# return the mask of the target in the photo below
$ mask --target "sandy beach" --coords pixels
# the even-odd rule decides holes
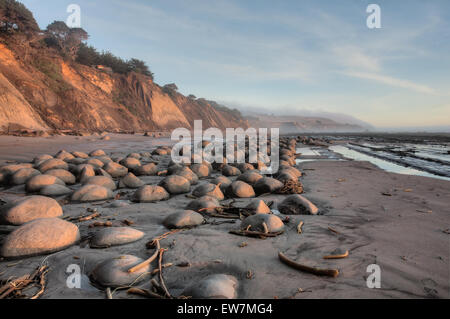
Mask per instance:
[[[304,174],[300,179],[304,187],[304,196],[319,208],[320,215],[291,215],[283,234],[276,237],[263,239],[238,236],[228,232],[239,227],[240,221],[209,218],[210,223],[172,234],[160,242],[161,246],[169,249],[164,254],[164,263],[173,263],[163,271],[167,287],[173,296],[179,296],[187,286],[211,274],[227,274],[235,276],[239,283],[237,298],[450,298],[450,292],[450,229],[450,182],[433,178],[389,173],[368,162],[341,160],[303,162],[296,166]],[[128,254],[146,259],[154,252],[145,245],[151,239],[168,231],[162,224],[162,220],[170,213],[184,209],[192,199],[186,194],[174,195],[168,200],[155,203],[134,203],[129,200],[135,190],[122,188],[114,193],[121,193],[120,199],[89,203],[73,203],[57,198],[63,204],[64,218],[75,217],[86,213],[87,208],[96,208],[101,215],[99,221],[111,221],[113,226],[122,225],[121,221],[128,220],[133,222],[132,227],[145,233],[144,238],[129,244],[101,249],[91,249],[82,239],[98,229],[88,227],[93,221],[76,222],[82,238],[80,243],[50,255],[0,261],[0,280],[32,273],[43,262],[49,265],[46,289],[41,298],[105,298],[105,291],[90,283],[88,275],[97,264],[105,258]],[[108,142],[96,137],[75,137],[71,136],[39,138],[0,136],[0,163],[28,162],[41,153],[53,155],[60,150],[89,152],[101,148],[110,156],[125,156],[131,152],[150,152],[159,145],[171,145],[170,138],[158,139],[135,135],[113,134]],[[292,269],[278,260],[279,251],[296,261],[324,268],[336,268],[341,272],[337,278],[322,277]],[[80,265],[83,275],[80,289],[67,287],[67,267],[72,264]],[[377,264],[381,269],[381,288],[367,288],[367,266]],[[24,196],[24,185],[0,188],[0,199],[6,202]],[[270,194],[257,197],[267,202],[273,200],[273,210],[287,195]],[[349,257],[342,259],[322,259],[327,255],[349,250]],[[156,185],[164,176],[139,176],[147,184]],[[142,298],[120,290],[113,290],[113,298]],[[0,225],[0,242],[16,227]],[[136,285],[147,290],[152,288],[148,279]],[[208,182],[219,174],[215,170],[211,176],[200,180],[199,185]],[[166,167],[170,157],[161,157],[158,167]],[[245,206],[249,199],[237,198],[235,205]],[[297,233],[297,225],[303,221],[302,234]],[[180,267],[184,263],[189,263],[189,267]]]

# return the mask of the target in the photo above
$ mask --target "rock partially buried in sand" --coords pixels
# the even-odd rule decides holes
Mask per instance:
[[[245,182],[251,185],[253,185],[259,180],[263,178],[264,177],[260,174],[254,171],[246,171],[246,172],[238,176],[237,179],[238,180]]]
[[[131,170],[137,170],[141,165],[140,161],[137,159],[133,157],[128,157],[122,160],[118,163],[126,167]]]
[[[283,188],[284,184],[281,182],[273,178],[267,177],[263,177],[263,178],[257,181],[254,186],[255,191],[257,195],[268,193],[275,193],[282,188]]]
[[[192,193],[192,195],[198,197],[207,196],[211,196],[217,198],[219,201],[224,199],[224,196],[220,188],[220,186],[210,183],[206,183],[196,187]]]
[[[89,153],[89,156],[93,157],[98,156],[106,156],[106,154],[103,150],[99,149],[97,150],[95,150]]]
[[[105,187],[97,185],[85,185],[73,193],[71,199],[72,201],[87,202],[104,200],[113,198],[114,196],[113,192],[109,189]]]
[[[111,178],[104,176],[92,176],[94,177],[90,177],[84,180],[83,184],[86,185],[96,185],[105,187],[111,190],[115,190],[117,188],[115,183]]]
[[[49,175],[51,175],[56,177],[63,181],[64,183],[69,185],[74,184],[75,184],[76,180],[75,176],[73,174],[66,170],[60,169],[53,169],[48,171],[44,174]]]
[[[157,167],[154,163],[150,163],[138,167],[136,170],[136,174],[139,175],[145,175],[147,176],[156,175],[157,171],[158,171]]]
[[[222,174],[225,176],[236,176],[241,174],[241,171],[237,168],[229,165],[225,165],[222,169]]]
[[[222,175],[220,175],[210,182],[217,185],[220,184],[220,189],[221,187],[222,192],[225,192],[227,187],[233,182],[229,179],[229,178]]]
[[[238,280],[234,276],[222,274],[214,274],[216,275],[211,275],[195,283],[183,291],[183,295],[198,299],[235,299],[237,296]]]
[[[138,188],[144,185],[144,182],[137,177],[132,173],[130,172],[124,177],[120,180],[119,185],[120,188]]]
[[[54,196],[61,196],[70,194],[72,191],[71,189],[63,185],[54,184],[52,185],[47,185],[40,189],[39,194],[41,195],[53,197]]]
[[[264,222],[266,225],[269,233],[276,233],[284,230],[284,225],[282,221],[278,216],[271,214],[256,214],[248,217],[244,219],[241,223],[241,229],[246,229],[250,226],[249,230],[253,231],[257,231],[264,232],[265,230],[263,224]]]
[[[38,166],[38,170],[44,173],[49,170],[54,169],[61,169],[68,170],[68,164],[62,160],[53,158],[45,161]]]
[[[78,241],[80,237],[78,228],[75,224],[56,218],[43,218],[34,220],[23,225],[8,235],[4,240],[3,245],[0,251],[0,255],[6,258],[15,258],[46,254],[62,250],[72,245]]]
[[[314,215],[318,214],[319,210],[316,206],[303,196],[296,194],[287,197],[278,205],[278,209],[282,214],[289,215],[296,215],[300,214],[309,215]]]
[[[268,214],[272,211],[270,209],[264,201],[259,199],[255,199],[253,200],[245,207],[250,209],[256,214]]]
[[[63,210],[56,200],[48,197],[36,195],[37,196],[30,196],[23,199],[17,200],[1,208],[1,221],[8,224],[15,225],[21,225],[30,221],[41,218],[49,218],[62,216]]]
[[[151,265],[147,265],[132,273],[128,273],[129,269],[143,262],[144,260],[135,256],[129,255],[124,255],[108,259],[102,262],[94,268],[90,275],[91,280],[105,287],[114,287],[127,286],[138,283],[142,280],[146,278],[145,274],[151,272]]]
[[[183,167],[183,168],[177,171],[176,175],[178,175],[184,177],[189,181],[191,185],[195,185],[198,183],[199,179],[199,178],[191,169],[187,167]]]
[[[37,175],[29,179],[26,184],[26,191],[31,193],[40,191],[40,189],[44,187],[49,185],[58,184],[64,186],[66,185],[63,181],[56,177],[51,175],[41,174],[43,175]]]
[[[158,185],[164,187],[169,193],[174,195],[178,194],[187,193],[190,191],[190,182],[185,178],[181,176],[176,175],[172,175],[163,179]]]
[[[203,216],[195,211],[189,210],[177,212],[166,217],[163,222],[164,226],[170,229],[174,229],[192,227],[197,226],[203,224],[204,220]]]
[[[150,185],[146,185],[141,187],[134,193],[133,197],[133,201],[136,202],[147,203],[160,201],[169,199],[170,195],[169,194],[164,188],[160,186]]]
[[[126,175],[128,173],[128,169],[125,167],[117,163],[113,162],[110,162],[104,166],[103,169],[114,178],[118,177],[122,177]]]
[[[191,167],[191,169],[199,178],[203,178],[209,176],[210,172],[209,168],[207,165],[203,164],[194,164]]]
[[[140,239],[144,236],[144,233],[140,231],[130,227],[110,227],[108,228],[104,228],[95,233],[90,242],[90,248],[104,248],[112,246],[127,244],[136,241]]]
[[[244,182],[240,181],[234,181],[228,187],[226,191],[226,196],[231,198],[235,197],[242,198],[250,198],[255,196],[255,193],[252,186]]]
[[[42,175],[40,171],[32,168],[22,168],[17,171],[12,175],[11,180],[11,184],[16,185],[26,184],[27,180],[34,176],[38,175]]]
[[[220,205],[219,201],[214,197],[208,196],[203,196],[203,197],[193,200],[186,206],[187,211],[188,210],[193,210],[197,212],[202,211],[202,212],[211,213],[215,212],[217,207],[221,206]]]

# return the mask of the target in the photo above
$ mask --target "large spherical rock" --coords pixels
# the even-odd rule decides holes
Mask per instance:
[[[58,184],[64,186],[66,185],[63,181],[56,177],[51,175],[41,174],[43,175],[37,175],[29,179],[26,184],[26,191],[29,192],[38,192],[42,188],[49,185]]]
[[[54,169],[61,169],[68,170],[68,164],[62,160],[53,158],[45,161],[38,166],[38,170],[44,173],[49,170]]]
[[[205,221],[202,215],[194,211],[190,210],[186,210],[184,211],[176,212],[166,217],[163,222],[163,225],[170,229],[179,228],[183,228],[192,227],[200,225]]]
[[[72,151],[72,155],[73,155],[77,158],[87,159],[89,156],[89,155],[83,152],[78,151],[74,151],[73,153]]]
[[[96,232],[91,239],[90,244],[90,248],[104,248],[112,246],[127,244],[138,240],[144,237],[144,233],[140,231],[130,227],[111,227],[107,228],[104,228]]]
[[[44,218],[31,221],[21,226],[10,234],[4,239],[2,247],[0,251],[0,255],[6,258],[15,258],[36,255],[46,254],[62,250],[72,245],[78,241],[80,237],[78,228],[75,224],[56,218]]]
[[[271,233],[279,232],[284,229],[284,225],[282,221],[278,216],[271,214],[256,214],[248,217],[244,219],[241,223],[241,229],[247,229],[249,225],[251,231],[258,231],[263,232],[264,228],[263,223],[267,224],[268,231]]]
[[[98,156],[106,156],[106,154],[103,150],[99,149],[97,150],[95,150],[89,153],[89,156],[93,157]]]
[[[60,150],[55,156],[55,158],[60,159],[64,161],[67,161],[72,159],[75,157],[72,154],[64,150]]]
[[[254,171],[246,171],[246,172],[238,176],[237,179],[238,180],[245,182],[251,185],[253,185],[259,180],[263,178],[264,177],[260,174]]]
[[[211,183],[207,183],[197,186],[191,194],[197,197],[201,197],[206,195],[214,197],[218,199],[219,200],[223,200],[224,196],[220,188],[220,186]]]
[[[273,178],[267,177],[263,177],[263,178],[257,181],[254,186],[255,191],[257,195],[268,193],[274,193],[281,189],[284,185],[283,183]]]
[[[159,184],[159,186],[161,186],[165,188],[169,193],[174,195],[177,194],[188,193],[190,190],[190,182],[185,178],[181,176],[176,175],[172,175],[163,179]]]
[[[78,177],[79,181],[82,183],[83,183],[90,178],[95,176],[95,171],[92,165],[88,164],[86,164],[86,165],[81,171]]]
[[[97,185],[85,185],[73,193],[71,199],[72,201],[87,202],[104,200],[113,198],[114,196],[111,190],[105,187]]]
[[[193,200],[186,206],[186,210],[192,210],[197,212],[202,211],[202,212],[211,213],[215,212],[217,207],[221,207],[219,202],[215,197],[207,196],[203,196],[203,197]]]
[[[177,171],[176,175],[178,175],[184,177],[189,181],[191,185],[195,185],[198,183],[199,179],[199,178],[191,169],[187,167],[183,167],[183,168]]]
[[[130,273],[127,271],[131,268],[143,262],[144,260],[135,256],[129,255],[125,255],[112,258],[110,258],[102,262],[94,268],[90,275],[91,280],[105,287],[113,287],[128,286],[132,284],[136,284],[146,278],[145,274],[150,273],[152,269],[150,264],[134,272]]]
[[[24,163],[20,164],[6,165],[0,168],[0,173],[3,173],[7,175],[11,175],[23,168],[32,168],[33,166],[32,164],[28,163]]]
[[[0,220],[4,223],[14,225],[21,225],[30,221],[41,218],[59,217],[63,215],[63,210],[56,200],[48,197],[36,195],[37,196],[30,196],[13,202],[2,207],[1,211]]]
[[[55,184],[51,185],[47,185],[40,189],[39,194],[41,195],[53,197],[67,195],[73,192],[72,191],[71,189],[63,185]]]
[[[183,295],[198,299],[235,299],[237,296],[238,281],[234,276],[222,274],[214,274],[216,275],[211,275],[201,280],[196,282],[184,290]]]
[[[26,184],[27,180],[34,176],[39,175],[42,173],[38,170],[31,168],[22,168],[17,171],[12,175],[11,180],[11,184],[16,185]]]
[[[209,176],[210,172],[210,171],[209,167],[205,164],[194,164],[191,166],[191,170],[200,178],[203,178]]]
[[[304,197],[298,194],[294,194],[287,197],[278,205],[278,209],[282,214],[289,215],[296,215],[300,214],[307,215],[314,215],[318,214],[319,210],[314,204]]]
[[[95,168],[102,168],[105,164],[100,160],[96,158],[91,158],[87,160],[86,159],[85,164],[87,164],[91,165]]]
[[[148,175],[146,176],[156,175],[157,171],[158,171],[157,167],[154,163],[150,163],[138,167],[135,171],[136,173],[136,175]]]
[[[225,176],[236,176],[241,174],[241,171],[237,168],[229,165],[225,165],[222,169],[222,174]]]
[[[218,185],[220,184],[220,189],[221,187],[222,192],[225,192],[227,187],[233,182],[229,179],[229,178],[222,175],[220,175],[211,181],[211,183]]]
[[[140,161],[137,159],[132,157],[128,157],[118,162],[122,165],[133,171],[138,169],[141,165]]]
[[[125,176],[128,172],[128,169],[125,167],[119,164],[114,162],[110,162],[103,167],[104,170],[113,177],[115,178],[117,177],[121,177]]]
[[[74,184],[75,184],[76,180],[75,176],[73,174],[66,170],[60,169],[53,169],[48,171],[44,174],[49,175],[51,175],[56,177],[63,181],[64,183],[69,185]]]
[[[144,185],[144,182],[137,177],[132,173],[130,172],[124,177],[120,180],[119,185],[120,188],[138,188]]]
[[[149,202],[154,202],[169,199],[170,195],[169,194],[163,187],[152,185],[146,185],[141,187],[134,193],[133,197],[133,201],[136,202],[140,202],[144,203]]]
[[[264,201],[259,199],[255,199],[253,200],[245,207],[250,209],[256,214],[268,214],[272,211],[270,209]]]
[[[236,197],[241,198],[250,198],[255,196],[255,193],[252,186],[244,182],[240,181],[234,181],[228,187],[226,191],[226,196],[232,198]]]
[[[83,182],[84,185],[96,185],[105,187],[111,190],[115,190],[117,187],[115,183],[111,178],[104,176],[94,176],[86,179]]]

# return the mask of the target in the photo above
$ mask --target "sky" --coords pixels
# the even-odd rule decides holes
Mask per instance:
[[[147,62],[158,84],[176,83],[180,92],[218,101],[227,105],[280,112],[301,114],[302,110],[346,113],[380,128],[392,127],[450,126],[450,0],[423,1],[417,0],[390,1],[372,0],[306,0],[276,1],[254,0],[100,0],[21,0],[32,11],[42,30],[53,20],[66,21],[68,4],[78,4],[81,9],[81,25],[90,35],[88,43],[101,50],[108,50],[125,59],[136,57]],[[381,10],[381,29],[368,29],[366,22],[368,15],[365,8],[372,3],[378,4]]]

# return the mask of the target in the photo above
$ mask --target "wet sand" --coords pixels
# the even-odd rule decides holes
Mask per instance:
[[[238,298],[450,298],[449,273],[450,182],[426,177],[402,175],[384,171],[367,162],[347,161],[318,161],[301,163],[297,166],[305,175],[300,179],[306,189],[304,195],[320,208],[321,216],[302,215],[292,216],[284,233],[277,237],[264,240],[228,234],[229,230],[238,228],[240,222],[215,225],[207,224],[171,235],[160,243],[169,250],[164,254],[164,263],[190,262],[190,267],[171,266],[163,271],[167,287],[174,296],[178,296],[186,286],[210,274],[223,273],[234,275],[239,281]],[[55,254],[16,260],[0,261],[0,278],[17,277],[31,272],[44,260],[50,267],[47,288],[42,298],[105,298],[105,292],[91,285],[87,277],[83,277],[81,289],[69,289],[66,284],[67,276],[66,269],[71,264],[79,264],[84,274],[88,274],[98,262],[108,257],[126,254],[147,258],[153,253],[153,249],[146,249],[145,244],[154,237],[168,231],[160,224],[167,214],[184,208],[192,200],[184,195],[172,196],[170,200],[151,204],[133,203],[126,200],[135,190],[121,189],[115,192],[126,192],[120,200],[127,206],[111,207],[114,201],[63,205],[64,216],[77,216],[94,207],[102,214],[101,220],[110,219],[116,224],[125,219],[134,221],[133,227],[145,232],[145,237],[134,243],[102,249],[93,249],[76,245]],[[150,151],[158,145],[170,144],[169,139],[155,139],[139,136],[113,135],[109,142],[90,137],[68,137],[34,138],[0,137],[0,160],[30,161],[35,155],[46,153],[53,155],[60,149],[86,151],[102,148],[111,156],[110,151],[124,155],[132,151]],[[325,268],[338,268],[341,274],[336,278],[320,277],[293,269],[281,263],[277,255],[279,251],[300,262]],[[375,263],[381,267],[381,289],[370,289],[366,287],[367,266]],[[20,186],[0,192],[0,198],[7,201],[17,196],[22,196]],[[332,254],[336,249],[349,250],[349,257],[337,260],[324,260],[323,256]],[[78,223],[82,237],[98,230],[87,227],[92,221]],[[269,195],[260,197],[264,201],[274,200],[274,208],[286,195]],[[114,291],[113,298],[141,298],[122,291]],[[140,178],[149,184],[155,184],[163,177],[149,176]],[[13,226],[2,226],[0,233],[0,241]],[[297,226],[300,221],[304,222],[302,235],[297,233]],[[150,285],[147,280],[138,286],[148,289]],[[218,175],[216,171],[210,178],[201,180],[202,184]],[[244,207],[248,199],[237,199]],[[296,293],[300,287],[303,292]],[[329,227],[338,232],[329,231]]]

